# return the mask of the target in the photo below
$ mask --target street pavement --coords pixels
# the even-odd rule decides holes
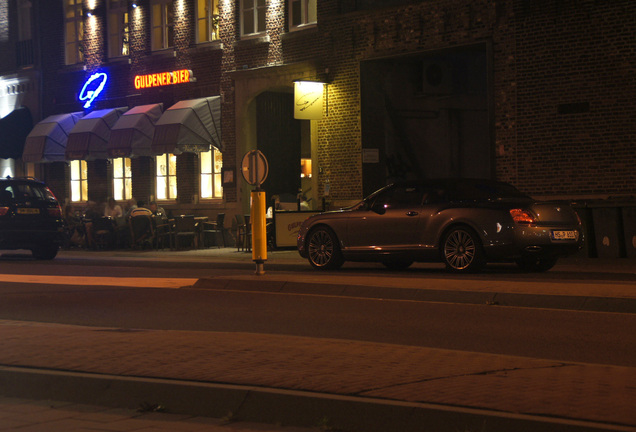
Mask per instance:
[[[636,431],[636,368],[367,342],[265,334],[87,327],[46,323],[0,320],[0,430],[39,431],[317,431],[554,431]],[[309,266],[293,251],[271,251],[264,275],[254,275],[250,254],[229,248],[188,251],[115,251],[107,252],[61,251],[60,259],[140,260],[225,263],[246,272],[197,280],[194,289],[236,289],[312,293],[477,303],[495,306],[550,307],[636,313],[636,260],[568,259],[557,265],[553,272],[610,273],[618,276],[600,284],[567,284],[555,279],[545,283],[475,278],[460,286],[435,273],[425,274],[427,284],[407,273],[362,276],[333,272],[318,276],[312,272],[268,271],[268,265]]]

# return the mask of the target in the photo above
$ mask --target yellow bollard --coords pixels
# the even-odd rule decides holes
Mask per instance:
[[[252,200],[251,210],[252,240],[252,258],[256,265],[256,274],[264,274],[263,264],[267,259],[267,244],[266,221],[266,195],[264,191],[251,191],[251,202]]]

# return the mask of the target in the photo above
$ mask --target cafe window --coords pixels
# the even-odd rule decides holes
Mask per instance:
[[[174,36],[174,19],[173,0],[151,0],[151,38],[152,50],[160,50],[169,48],[173,46]]]
[[[177,177],[176,173],[177,157],[173,154],[164,154],[156,157],[156,198],[159,200],[175,200],[177,197]]]
[[[65,28],[65,61],[67,65],[79,63],[83,62],[83,25],[82,0],[64,0]]]
[[[218,0],[197,0],[196,16],[197,22],[197,43],[201,43],[213,41],[219,39],[219,21]]]
[[[267,0],[240,0],[241,28],[241,35],[249,35],[262,33],[266,31],[266,24]]]
[[[305,26],[315,24],[317,21],[317,5],[316,7],[317,0],[289,0],[289,18],[290,22],[289,26],[290,30],[300,29]]]
[[[71,202],[86,202],[88,198],[87,165],[86,161],[80,160],[74,160],[70,162],[70,178]]]
[[[129,17],[127,7],[127,0],[108,0],[108,19],[107,23],[108,29],[108,52],[110,58],[129,55]]]
[[[222,153],[215,148],[207,152],[200,153],[200,173],[200,191],[202,199],[221,199],[223,192],[221,176],[223,163],[222,158]]]
[[[127,200],[132,198],[132,181],[131,158],[117,158],[112,160],[113,172],[113,198],[118,201],[123,200]]]

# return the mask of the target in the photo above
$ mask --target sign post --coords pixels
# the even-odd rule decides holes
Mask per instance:
[[[266,178],[268,174],[268,163],[263,153],[257,150],[254,150],[247,153],[244,157],[242,163],[242,170],[245,180],[256,188],[251,192],[251,201],[250,222],[252,226],[252,258],[256,265],[256,274],[260,275],[264,274],[264,263],[267,259],[267,243],[266,220],[266,201],[265,192],[260,188],[261,184]]]

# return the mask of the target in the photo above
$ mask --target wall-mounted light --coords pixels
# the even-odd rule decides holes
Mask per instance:
[[[131,6],[133,7],[131,8],[137,8],[137,6],[138,6],[136,1],[133,1]]]
[[[87,17],[92,17],[93,16],[92,12],[88,11],[90,12],[87,12]]]
[[[323,113],[323,104],[325,83],[320,81],[312,81],[298,80],[294,82],[294,119],[317,120],[322,119]]]

